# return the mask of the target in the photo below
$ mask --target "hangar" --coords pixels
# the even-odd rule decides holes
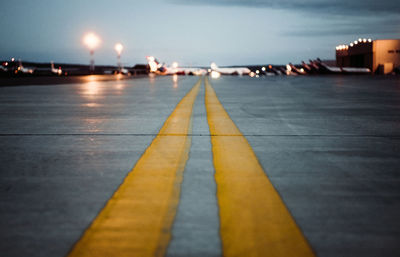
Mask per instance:
[[[400,66],[400,39],[381,39],[377,40],[365,39],[361,39],[361,38],[347,45],[340,45],[336,47],[336,63],[337,67],[360,67],[369,68],[373,74],[390,74],[397,68]]]

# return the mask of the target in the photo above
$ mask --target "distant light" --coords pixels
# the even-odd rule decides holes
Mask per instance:
[[[362,42],[362,39],[360,38],[357,40],[360,42]]]
[[[271,69],[272,69],[272,65],[267,66]]]
[[[218,68],[218,67],[215,62],[212,62],[210,66],[212,70],[214,70]]]
[[[83,39],[83,42],[91,51],[95,49],[100,43],[100,38],[95,34],[91,32],[87,34],[86,34]]]
[[[120,54],[121,56],[121,53],[124,47],[123,46],[121,43],[117,43],[114,48],[119,56]]]
[[[367,41],[367,39],[364,38],[363,41],[365,44]]]
[[[249,75],[250,77],[254,77],[255,75],[255,73],[254,72],[250,72]]]
[[[173,62],[172,65],[172,67],[176,69],[177,67],[178,69],[178,63],[177,62]]]
[[[350,47],[353,47],[354,44],[352,43],[350,43]]]
[[[357,43],[358,45],[358,41],[354,41],[355,46]]]
[[[266,67],[262,67],[262,71],[266,71]]]
[[[286,70],[289,72],[293,69],[291,67],[288,63],[286,66]]]
[[[371,40],[369,37],[368,42],[372,42],[372,38]]]
[[[300,70],[303,74],[304,70],[302,67]]]
[[[208,69],[209,74],[212,70],[210,69]]]
[[[256,75],[256,78],[259,78],[259,75]]]
[[[259,74],[261,72],[258,70],[256,70],[256,74]]]
[[[211,78],[216,79],[220,77],[222,75],[220,73],[216,71],[212,71],[211,74]]]
[[[14,62],[15,60],[15,58],[11,58],[11,61]]]
[[[176,88],[178,87],[178,75],[177,74],[173,74],[172,77],[173,83],[173,87]]]
[[[158,68],[158,66],[156,62],[155,63],[155,58],[152,56],[148,56],[145,58],[147,58],[150,69],[150,72],[156,72]]]

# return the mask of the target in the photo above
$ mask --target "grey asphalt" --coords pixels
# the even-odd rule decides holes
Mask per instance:
[[[248,77],[223,77],[211,81],[220,100],[233,120],[251,144],[266,172],[318,256],[400,256],[400,100],[400,77],[344,76],[248,78]],[[0,256],[65,256],[69,250],[107,201],[150,143],[178,102],[197,81],[197,77],[180,77],[176,84],[170,76],[117,81],[80,83],[63,85],[0,87]],[[202,88],[194,107],[192,146],[182,185],[181,197],[172,231],[172,238],[167,252],[167,256],[221,256],[221,244],[218,231],[219,225],[211,147],[204,106],[204,88]]]

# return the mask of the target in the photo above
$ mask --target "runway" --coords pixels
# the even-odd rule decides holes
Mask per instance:
[[[89,256],[94,253],[99,256],[195,256],[398,256],[400,232],[400,178],[399,174],[400,160],[400,80],[396,77],[350,76],[282,77],[259,78],[228,76],[212,79],[189,76],[161,76],[113,81],[92,80],[71,84],[0,87],[0,167],[0,251],[8,256]]]

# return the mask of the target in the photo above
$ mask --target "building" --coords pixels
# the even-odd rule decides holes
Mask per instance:
[[[338,67],[360,67],[369,68],[372,73],[383,74],[387,74],[393,72],[394,69],[400,66],[400,39],[387,39],[381,40],[359,39],[347,45],[341,45],[336,47],[336,63]]]

